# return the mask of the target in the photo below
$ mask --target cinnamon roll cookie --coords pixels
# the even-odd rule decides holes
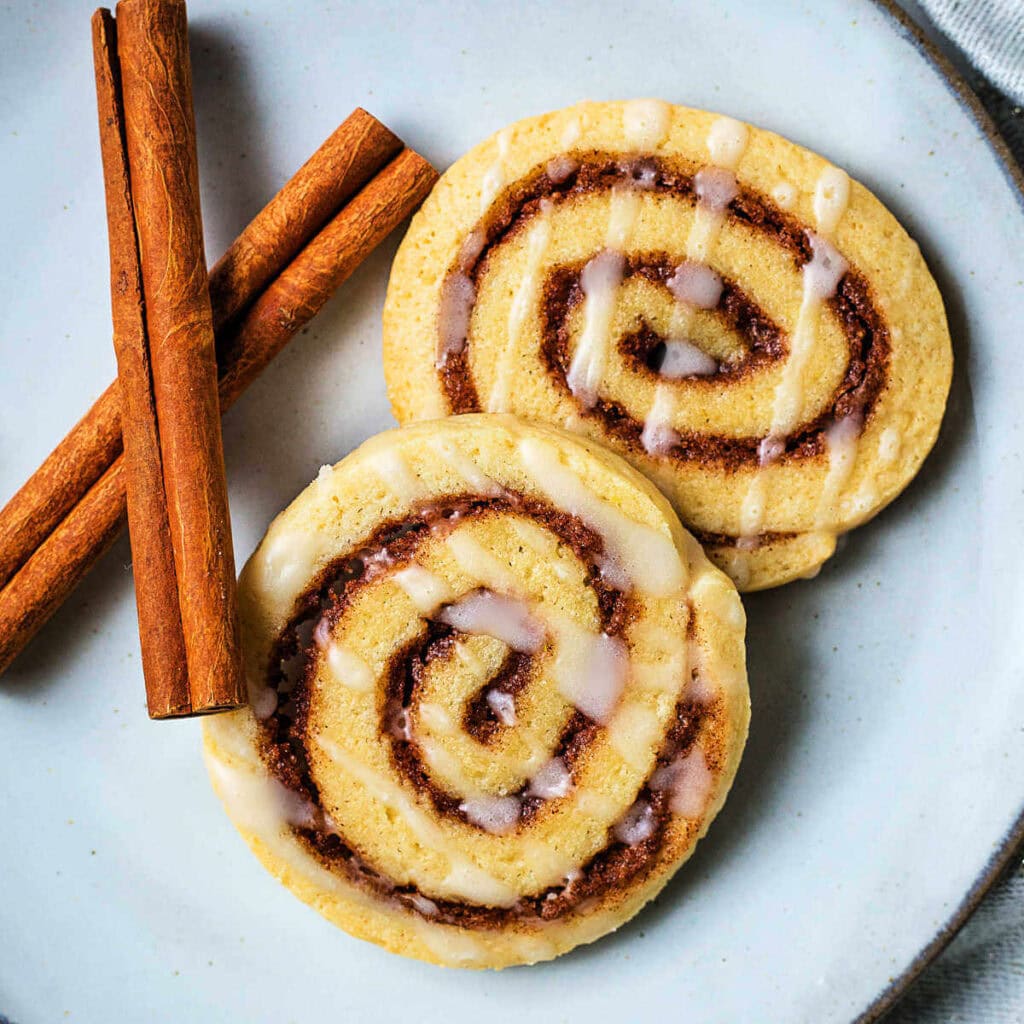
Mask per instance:
[[[380,434],[318,477],[273,524],[241,575],[240,600],[251,708],[204,721],[205,751],[211,778],[233,821],[264,865],[298,896],[350,933],[405,955],[450,966],[497,968],[548,959],[614,930],[657,894],[704,834],[731,786],[746,736],[749,708],[743,649],[744,615],[734,585],[708,561],[656,489],[614,454],[554,429],[528,426],[510,417],[469,415]]]
[[[393,410],[401,422],[474,411],[510,412],[567,428],[608,444],[658,484],[711,556],[743,589],[756,590],[812,573],[833,553],[838,535],[870,519],[909,483],[935,440],[951,380],[951,346],[940,295],[915,243],[872,193],[822,158],[771,133],[710,113],[648,101],[589,103],[511,125],[450,167],[415,218],[394,263],[384,317],[385,368]]]

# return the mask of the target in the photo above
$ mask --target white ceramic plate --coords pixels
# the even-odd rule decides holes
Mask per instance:
[[[657,903],[617,935],[546,966],[485,975],[445,971],[391,956],[336,931],[267,876],[237,837],[206,784],[196,722],[150,723],[145,716],[126,543],[123,538],[0,684],[0,1011],[16,1022],[378,1020],[529,1022],[681,1018],[691,1021],[847,1021],[863,1013],[944,929],[1004,849],[1024,802],[1021,391],[1024,374],[1021,198],[967,105],[893,16],[867,0],[489,4],[192,3],[193,51],[208,250],[213,257],[354,105],[366,105],[441,166],[508,121],[580,100],[652,95],[725,112],[774,129],[827,155],[878,193],[920,241],[946,298],[958,365],[940,444],[907,494],[871,525],[856,532],[818,579],[749,599],[749,664],[755,716],[748,750],[732,797],[699,852]],[[112,377],[104,222],[87,11],[80,3],[14,4],[0,36],[0,175],[5,262],[0,287],[0,497],[5,500]],[[380,365],[380,311],[395,239],[373,257],[228,416],[225,431],[237,554],[247,557],[269,520],[326,463],[390,423]]]

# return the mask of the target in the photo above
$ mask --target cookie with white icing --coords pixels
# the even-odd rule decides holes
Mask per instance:
[[[624,103],[588,103],[514,124],[472,150],[450,168],[416,216],[394,262],[384,317],[385,368],[393,410],[401,422],[473,411],[508,412],[564,427],[608,444],[659,485],[711,556],[744,589],[755,590],[813,573],[834,551],[837,536],[871,518],[909,483],[936,439],[950,383],[951,345],[940,295],[915,243],[872,193],[822,158],[774,134],[713,114],[647,100]]]
[[[452,966],[497,968],[549,959],[617,928],[657,894],[703,836],[732,783],[747,732],[749,705],[744,662],[744,615],[735,587],[708,561],[656,488],[609,451],[559,431],[483,414],[415,425],[378,436],[320,475],[274,522],[240,577],[240,604],[251,708],[204,720],[205,751],[211,779],[231,818],[266,867],[300,897],[348,932],[408,956]]]

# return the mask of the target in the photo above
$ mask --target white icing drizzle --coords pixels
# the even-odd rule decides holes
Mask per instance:
[[[624,689],[629,669],[628,651],[621,639],[602,633],[596,634],[566,619],[554,625],[557,641],[551,672],[556,687],[563,697],[589,718],[602,725],[609,722]]]
[[[599,790],[591,788],[577,790],[574,796],[574,808],[582,815],[605,822],[618,812],[620,805],[615,798]]]
[[[775,185],[771,193],[772,198],[777,205],[782,209],[789,212],[794,207],[797,197],[797,190],[790,182],[783,180]]]
[[[422,725],[431,731],[444,735],[455,735],[458,731],[450,715],[442,705],[432,702],[425,701],[419,704],[418,715]]]
[[[317,646],[322,649],[326,648],[330,642],[330,623],[326,616],[322,616],[317,623],[312,634],[312,639]]]
[[[618,288],[623,277],[624,259],[620,252],[606,249],[591,259],[581,273],[581,289],[585,297],[584,310],[584,326],[566,378],[570,392],[587,408],[592,408],[598,398],[598,388],[604,372],[611,322],[614,311]]]
[[[670,791],[669,809],[675,814],[687,817],[697,817],[702,814],[713,784],[713,777],[701,748],[695,746],[688,754],[677,757],[671,764],[657,770],[651,778],[650,785],[652,790]]]
[[[660,383],[655,389],[654,402],[645,420],[641,436],[641,442],[644,448],[649,454],[658,455],[667,453],[680,441],[680,435],[672,426],[676,405],[675,396],[670,387]]]
[[[657,168],[653,163],[645,162],[634,168],[631,173],[631,179],[632,187],[641,191],[649,191],[654,188],[657,182]]]
[[[438,915],[438,907],[435,902],[418,893],[413,893],[403,897],[421,914],[428,917],[432,917]]]
[[[254,686],[250,683],[249,688],[249,701],[255,715],[260,721],[264,721],[273,715],[278,706],[278,693],[273,687],[265,685]]]
[[[553,757],[544,764],[536,773],[530,781],[526,791],[527,795],[547,799],[552,799],[562,797],[568,794],[572,787],[572,777],[562,757]]]
[[[604,373],[610,341],[610,330],[625,266],[623,252],[628,246],[639,210],[640,194],[630,186],[614,186],[609,195],[609,221],[606,234],[606,248],[589,260],[581,274],[581,289],[584,295],[584,326],[566,378],[570,392],[587,408],[591,408],[597,401],[599,387]]]
[[[825,431],[824,437],[829,466],[819,502],[816,518],[817,529],[827,529],[836,517],[838,501],[852,474],[857,454],[858,440],[862,424],[861,417],[852,415],[831,424]]]
[[[898,430],[892,426],[888,426],[880,433],[878,444],[878,460],[883,465],[889,465],[898,458],[901,448],[901,438]]]
[[[765,495],[764,479],[762,473],[755,473],[746,492],[741,509],[740,525],[741,535],[737,544],[741,551],[746,550],[751,550],[756,543],[756,538],[760,534],[764,519]]]
[[[704,167],[694,177],[694,188],[697,199],[694,219],[687,241],[687,256],[691,261],[707,263],[724,223],[726,208],[739,191],[734,173],[722,168]]]
[[[878,492],[869,482],[865,482],[860,491],[842,504],[844,513],[856,518],[866,514],[878,501]]]
[[[391,577],[392,581],[406,593],[421,615],[429,616],[442,604],[453,599],[453,594],[447,583],[435,574],[415,564],[395,572]]]
[[[465,633],[488,635],[501,640],[514,650],[527,653],[535,653],[543,643],[544,631],[524,601],[495,593],[490,590],[477,590],[442,609],[436,616],[437,620]]]
[[[522,543],[528,547],[539,557],[545,560],[549,567],[560,580],[567,582],[578,578],[572,566],[564,563],[558,556],[558,543],[550,533],[528,520],[514,517],[510,524]]]
[[[476,228],[464,237],[459,253],[459,265],[461,270],[466,271],[477,261],[486,243],[486,232],[481,228]]]
[[[613,828],[612,833],[616,840],[630,846],[637,845],[650,837],[654,833],[656,826],[656,821],[651,803],[642,799],[635,802]]]
[[[714,686],[703,672],[699,672],[691,680],[686,691],[689,699],[695,703],[705,705],[710,703],[716,697],[716,691]]]
[[[424,945],[428,949],[443,963],[469,967],[485,965],[491,951],[478,935],[468,930],[452,926],[445,926],[413,917],[411,920],[417,936]]]
[[[261,769],[254,772],[231,768],[221,759],[207,759],[219,793],[229,809],[232,820],[239,826],[262,835],[275,836],[290,827],[310,828],[314,826],[316,819],[315,810],[310,802]]]
[[[849,264],[825,236],[834,232],[846,208],[849,196],[849,179],[843,171],[829,165],[821,174],[816,184],[814,203],[817,232],[807,232],[813,258],[802,267],[802,297],[796,323],[790,339],[790,351],[774,394],[771,427],[768,436],[760,442],[758,466],[762,469],[773,464],[784,450],[782,439],[790,434],[797,424],[801,411],[803,378],[806,365],[816,344],[822,308],[826,300],[832,298]],[[754,473],[744,501],[741,516],[742,539],[753,540],[763,528],[766,499],[763,473]]]
[[[566,125],[559,142],[559,148],[564,149],[568,149],[575,145],[581,137],[582,127],[581,121],[579,117],[573,117]]]
[[[367,692],[373,689],[376,681],[372,669],[364,659],[350,649],[335,641],[330,636],[328,619],[322,616],[314,631],[313,639],[318,648],[323,652],[326,664],[333,677],[350,689],[362,692]]]
[[[322,536],[316,529],[296,530],[287,528],[282,525],[278,528],[272,527],[264,543],[259,547],[257,556],[262,561],[263,575],[279,589],[286,592],[296,591],[314,572],[322,552]]]
[[[560,184],[579,168],[579,162],[564,154],[552,158],[546,165],[545,172],[553,184]]]
[[[808,236],[812,251],[812,259],[803,266],[804,288],[805,294],[814,302],[819,304],[825,300],[834,296],[838,285],[848,268],[848,263],[829,241],[819,235],[810,232]]]
[[[660,376],[670,379],[678,379],[694,376],[710,376],[718,372],[720,366],[716,360],[694,344],[684,339],[675,339],[665,342],[665,354],[658,371]]]
[[[313,643],[323,651],[331,644],[331,624],[328,620],[327,615],[322,615],[313,632]]]
[[[277,780],[267,774],[261,764],[249,765],[248,756],[244,767],[228,763],[204,750],[204,757],[215,789],[223,801],[229,817],[241,829],[255,833],[271,853],[297,875],[329,892],[344,894],[346,899],[368,908],[375,906],[375,898],[348,885],[320,864],[295,838],[290,829],[291,823],[301,826],[311,824],[295,801],[296,796]]]
[[[782,455],[785,449],[785,444],[781,439],[769,436],[767,436],[760,441],[758,447],[758,462],[759,466],[763,467],[770,464]]]
[[[494,161],[487,169],[482,178],[480,187],[481,191],[480,208],[481,213],[485,213],[505,183],[505,163],[509,151],[511,139],[511,132],[509,128],[505,128],[498,133],[496,137],[497,154]]]
[[[550,445],[529,437],[519,442],[519,453],[524,465],[536,481],[539,488],[553,504],[580,518],[604,540],[607,553],[631,582],[653,596],[667,596],[677,592],[686,582],[685,570],[679,554],[671,537],[629,518],[612,505],[592,492],[575,473],[561,462],[558,453]]]
[[[331,642],[326,648],[325,655],[326,664],[334,678],[350,689],[361,692],[368,692],[374,689],[376,680],[372,669],[364,659],[349,649],[335,642]]]
[[[466,531],[454,531],[445,538],[445,547],[465,574],[493,591],[513,593],[518,589],[518,581],[508,567],[500,562],[492,553]]]
[[[402,787],[363,763],[360,759],[336,744],[321,736],[315,739],[326,756],[339,768],[352,777],[381,803],[395,808],[413,833],[424,845],[448,858],[449,871],[442,884],[448,895],[474,903],[498,906],[512,906],[516,901],[517,895],[514,889],[487,872],[471,861],[445,833],[443,829],[426,814]]]
[[[627,249],[640,208],[641,197],[635,188],[628,186],[614,186],[610,191],[609,221],[606,238],[606,245],[608,249],[623,251]]]
[[[601,579],[610,586],[624,592],[630,590],[633,585],[632,577],[615,557],[606,553],[601,553],[594,558]]]
[[[503,491],[499,484],[481,470],[470,456],[462,452],[447,438],[431,438],[427,443],[453,473],[462,478],[476,494],[495,497]]]
[[[442,285],[438,313],[438,348],[435,365],[439,369],[443,368],[451,356],[462,352],[466,347],[473,308],[476,300],[476,288],[469,272],[482,251],[486,241],[485,233],[480,228],[466,236],[460,248],[457,272],[450,275]]]
[[[322,464],[319,469],[315,481],[318,490],[322,493],[330,493],[330,489],[331,479],[333,475],[333,466],[329,464]]]
[[[625,104],[623,114],[623,127],[627,142],[632,148],[643,151],[652,151],[658,148],[666,139],[670,126],[671,110],[668,104],[663,101],[654,99],[633,100]]]
[[[516,350],[527,317],[536,304],[540,285],[540,268],[551,237],[551,202],[545,199],[540,202],[539,215],[533,218],[527,241],[526,265],[511,304],[508,317],[506,340],[498,360],[494,381],[487,405],[487,411],[494,412],[507,411]]]
[[[485,701],[500,723],[509,727],[515,726],[517,722],[514,697],[507,692],[493,687],[485,693]]]
[[[442,290],[439,308],[439,346],[436,366],[442,369],[449,357],[462,351],[466,345],[473,306],[476,300],[475,284],[468,275],[460,272],[451,276],[446,282]]]
[[[722,283],[720,276],[707,264],[719,236],[727,207],[739,190],[734,171],[747,147],[749,132],[745,125],[730,118],[717,118],[712,124],[706,143],[714,166],[703,168],[695,175],[694,187],[698,202],[686,246],[687,257],[667,284],[677,301],[673,316],[673,340],[676,350],[670,355],[666,349],[667,374],[663,363],[662,376],[671,377],[673,366],[680,365],[685,368],[678,376],[707,375],[718,371],[718,363],[687,340],[695,308],[715,308],[721,299]],[[647,453],[655,456],[667,454],[680,438],[674,427],[678,397],[673,388],[658,384],[641,436],[641,443]]]
[[[746,551],[739,548],[739,550],[726,551],[721,554],[726,563],[725,570],[741,591],[748,586],[752,577],[752,571]],[[746,538],[740,538],[736,548],[741,542]]]
[[[813,206],[819,234],[833,235],[848,205],[850,189],[850,181],[848,176],[843,170],[829,165],[820,175],[816,184]]]
[[[822,306],[825,300],[833,296],[842,277],[848,268],[847,262],[827,240],[813,233],[808,233],[813,258],[802,267],[802,299],[796,325],[792,333],[789,356],[785,363],[774,397],[772,422],[769,437],[775,439],[787,436],[796,425],[800,413],[801,399],[801,387],[805,366],[815,345]]]
[[[516,796],[479,796],[463,801],[460,805],[460,809],[472,823],[492,834],[503,835],[513,831],[519,819],[521,811],[521,802]]]
[[[739,189],[735,174],[730,170],[718,167],[703,167],[694,177],[694,190],[697,197],[699,206],[720,217],[731,202],[738,195]]]
[[[721,277],[713,270],[705,264],[687,260],[677,267],[674,274],[665,284],[677,300],[701,309],[714,309],[719,303],[723,288]]]
[[[403,707],[397,707],[388,717],[386,724],[386,732],[394,738],[408,741],[412,739],[412,726],[407,709]]]
[[[411,504],[424,496],[424,488],[397,447],[390,447],[375,453],[373,460],[373,468],[392,493],[403,502]]]
[[[636,702],[624,704],[608,727],[608,740],[610,745],[626,763],[637,769],[644,770],[649,766],[653,758],[656,744],[662,732],[661,722],[657,714],[644,705]]]
[[[417,733],[417,742],[422,753],[424,762],[433,774],[445,780],[454,788],[461,791],[472,791],[473,785],[466,774],[463,762],[438,740]]]
[[[707,145],[711,161],[714,165],[734,171],[747,147],[749,132],[745,124],[730,117],[723,116],[717,118],[712,124],[707,139]]]

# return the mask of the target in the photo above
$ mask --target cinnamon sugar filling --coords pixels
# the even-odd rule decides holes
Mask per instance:
[[[349,555],[341,556],[325,569],[297,602],[295,613],[272,653],[266,679],[279,695],[277,711],[259,724],[261,757],[272,774],[314,807],[314,826],[293,828],[293,832],[331,871],[340,872],[349,882],[437,923],[496,929],[516,919],[553,920],[617,887],[642,879],[656,864],[671,816],[668,793],[650,783],[652,778],[690,750],[709,707],[681,697],[653,768],[638,795],[636,806],[645,807],[645,831],[632,842],[621,841],[610,824],[607,845],[559,885],[520,899],[512,907],[492,907],[430,897],[411,885],[399,885],[374,868],[368,859],[333,830],[321,807],[308,756],[307,731],[316,646],[311,634],[319,619],[334,624],[359,590],[386,569],[397,569],[412,561],[420,544],[463,519],[514,513],[531,519],[554,533],[587,566],[586,584],[595,594],[603,632],[621,637],[635,614],[630,596],[611,587],[601,577],[602,539],[578,518],[520,494],[506,492],[495,498],[460,496],[423,506],[416,515],[382,525]],[[459,633],[450,626],[429,618],[423,633],[391,656],[378,702],[379,729],[388,740],[393,767],[411,786],[428,798],[438,814],[469,823],[458,798],[433,781],[414,737],[403,726],[416,704],[423,675],[433,660],[446,656]],[[494,739],[505,726],[486,703],[484,692],[497,686],[513,698],[530,683],[534,655],[510,650],[499,670],[466,704],[463,729],[484,744]],[[577,710],[568,717],[552,756],[561,758],[571,777],[603,728]],[[523,808],[515,829],[525,829],[548,801],[524,787],[516,795]]]
[[[591,193],[630,184],[654,194],[677,196],[695,202],[693,170],[666,158],[594,153],[570,155],[575,169],[557,181],[540,169],[511,186],[494,202],[486,218],[476,229],[483,243],[450,269],[442,288],[442,297],[455,279],[468,279],[475,287],[493,254],[538,214],[542,202],[560,204]],[[846,337],[848,356],[842,379],[822,413],[780,441],[779,461],[824,458],[826,431],[831,424],[855,415],[865,425],[889,377],[890,335],[866,278],[850,267],[827,303]],[[708,377],[688,379],[690,385],[725,387],[786,356],[786,335],[734,282],[724,279],[722,293],[711,312],[747,342],[747,354]],[[569,314],[584,298],[580,282],[583,263],[552,269],[543,282],[541,292],[541,362],[558,389],[572,398],[566,377],[570,360],[568,330]],[[725,208],[725,216],[769,236],[790,253],[799,272],[813,257],[809,235],[800,222],[754,191],[741,189]],[[688,432],[661,454],[669,460],[715,464],[727,471],[757,464],[761,437],[734,437]],[[468,344],[448,352],[437,372],[451,413],[481,412],[482,408],[471,374]],[[634,419],[618,401],[600,396],[592,408],[579,408],[580,415],[598,420],[606,432],[639,453],[644,424]],[[626,254],[623,280],[637,276],[664,288],[678,266],[666,253]],[[648,357],[666,340],[645,323],[639,331],[621,340],[618,346],[637,373],[652,374]]]

